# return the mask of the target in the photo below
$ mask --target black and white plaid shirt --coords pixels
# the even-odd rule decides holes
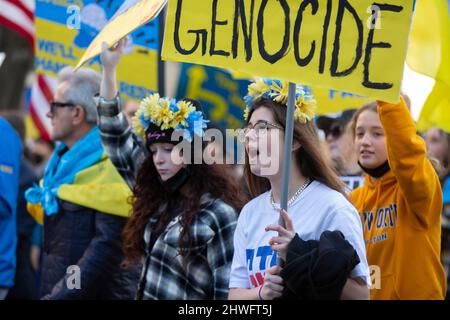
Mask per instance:
[[[146,300],[160,299],[165,300],[188,300],[227,299],[229,288],[229,278],[234,249],[233,244],[233,236],[237,221],[237,214],[234,209],[220,200],[214,200],[206,194],[201,198],[199,212],[190,227],[192,239],[192,252],[185,262],[180,254],[181,249],[179,239],[181,225],[179,215],[171,221],[156,241],[153,247],[148,250],[152,232],[161,214],[157,214],[150,219],[144,234],[144,239],[146,246],[146,255],[143,262],[144,266],[138,291],[138,298]]]
[[[121,109],[120,99],[118,94],[114,100],[106,100],[100,97],[96,98],[97,102],[98,122],[103,147],[106,153],[120,174],[132,190],[135,184],[137,173],[147,154],[147,151],[140,140],[132,133],[132,129]]]
[[[180,254],[179,236],[181,225],[179,221],[180,215],[173,219],[159,236],[150,251],[149,248],[151,233],[165,208],[161,208],[149,221],[145,229],[144,238],[146,249],[138,292],[138,299],[167,299],[171,300],[218,299],[227,299],[229,288],[229,278],[234,249],[233,244],[233,236],[237,221],[237,212],[231,207],[220,200],[213,199],[206,193],[201,197],[199,213],[191,224],[192,252],[185,262]],[[118,97],[112,102],[98,97],[98,125],[100,129],[103,147],[105,151],[121,175],[132,189],[134,187],[138,170],[148,152],[132,132],[125,116],[121,111],[120,101]]]

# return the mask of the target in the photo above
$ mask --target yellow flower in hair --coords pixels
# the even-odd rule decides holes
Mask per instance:
[[[271,98],[276,102],[283,104],[287,104],[288,100],[289,87],[289,83],[285,81],[281,81],[281,85],[275,81],[272,81],[272,84],[271,89],[276,92],[270,94]]]
[[[132,119],[132,127],[136,135],[143,137],[145,136],[145,129],[142,124],[141,122],[141,118],[143,114],[143,110],[141,108],[137,110],[137,111]]]
[[[166,130],[170,128],[170,124],[173,119],[173,113],[170,108],[170,101],[166,99],[160,99],[160,107],[155,111],[156,113],[154,118],[156,121],[158,126],[160,126],[162,130]]]
[[[147,119],[152,118],[155,109],[158,108],[160,96],[157,92],[143,99],[140,105],[139,109],[143,110],[144,117]]]
[[[253,83],[248,86],[248,95],[253,97],[256,98],[271,90],[270,86],[269,85],[265,83],[263,79],[258,79]]]
[[[306,114],[302,113],[299,108],[295,108],[297,109],[294,112],[294,116],[295,120],[303,124],[306,124],[309,120],[309,119]]]
[[[180,124],[184,126],[188,125],[186,120],[189,114],[197,109],[193,106],[191,102],[184,101],[180,101],[177,105],[178,109],[178,111],[173,114],[173,127],[177,127]]]
[[[316,102],[314,99],[310,99],[306,100],[303,95],[296,100],[296,109],[294,113],[294,115],[295,119],[301,123],[305,124],[313,119],[315,112],[316,107],[317,109]]]

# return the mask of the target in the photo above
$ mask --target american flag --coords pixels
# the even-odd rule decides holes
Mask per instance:
[[[34,20],[35,4],[35,0],[0,0],[0,23],[21,35],[29,41],[32,48],[34,48],[35,38],[35,25]],[[50,121],[46,116],[57,85],[56,79],[42,74],[37,74],[34,82],[32,86],[29,108],[29,112],[32,119],[42,138],[49,141],[51,136],[49,134],[51,126]]]
[[[4,25],[9,28],[18,33],[28,40],[33,49],[34,45],[35,31],[34,18],[35,0],[0,0],[0,24]]]
[[[46,115],[49,110],[50,106],[50,101],[52,101],[57,85],[57,79],[47,76],[40,74],[38,74],[32,88],[31,95],[31,99],[29,107],[29,111],[34,123],[36,127],[39,131],[42,138],[50,142],[50,132],[51,126],[50,119]]]

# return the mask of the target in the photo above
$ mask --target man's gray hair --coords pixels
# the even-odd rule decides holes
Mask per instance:
[[[101,78],[99,73],[91,69],[85,68],[81,68],[74,72],[72,67],[68,66],[60,71],[58,75],[59,77],[59,83],[68,82],[68,87],[63,94],[66,101],[83,107],[86,112],[86,120],[88,123],[95,124],[97,120],[97,116],[96,103],[93,97],[100,92]]]

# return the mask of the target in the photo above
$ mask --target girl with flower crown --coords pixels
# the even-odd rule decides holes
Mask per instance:
[[[99,124],[105,149],[118,170],[133,188],[133,212],[123,232],[126,263],[142,259],[143,268],[138,290],[138,299],[226,299],[228,292],[229,275],[233,253],[233,235],[237,219],[236,211],[242,207],[243,201],[237,186],[219,165],[192,164],[191,157],[184,154],[180,157],[186,161],[176,161],[176,141],[171,137],[175,133],[182,137],[182,142],[194,151],[194,140],[201,139],[207,125],[199,105],[193,100],[177,101],[154,94],[143,100],[133,120],[133,134],[128,126],[125,116],[120,109],[115,76],[116,68],[127,41],[122,39],[114,49],[108,51],[104,45],[101,57],[103,65],[103,78],[98,106]]]
[[[287,292],[296,292],[295,298],[305,299],[320,298],[366,299],[369,295],[367,284],[369,280],[369,272],[365,253],[362,226],[357,212],[347,199],[341,183],[335,173],[328,165],[321,152],[315,126],[312,121],[314,101],[306,88],[297,85],[295,119],[292,152],[292,168],[288,200],[288,211],[280,210],[280,203],[282,179],[282,163],[287,107],[288,83],[267,79],[256,81],[249,86],[249,94],[245,98],[248,107],[245,114],[247,125],[243,136],[246,153],[245,175],[253,198],[241,211],[234,237],[234,255],[230,279],[229,299],[271,299],[288,296]],[[322,247],[331,246],[338,254],[340,249],[329,239],[338,239],[349,250],[351,259],[345,260],[343,268],[353,266],[345,272],[339,271],[338,278],[344,280],[338,284],[334,283],[335,278],[329,277],[319,286],[316,280],[335,269],[333,265],[337,260],[325,263]],[[290,267],[290,257],[291,241],[301,248],[296,259],[304,269]],[[300,288],[289,287],[287,280],[293,274],[282,274],[289,267],[291,272],[304,274],[294,274],[297,280],[303,277],[298,283]],[[286,228],[279,226],[278,221],[280,211],[285,221]],[[284,270],[276,264],[278,256],[285,262]],[[315,291],[315,295],[306,294],[308,285],[310,290]],[[318,271],[317,265],[323,267],[323,272]],[[319,288],[324,294],[318,294]],[[329,231],[338,232],[330,235]],[[334,295],[328,293],[333,289]]]

